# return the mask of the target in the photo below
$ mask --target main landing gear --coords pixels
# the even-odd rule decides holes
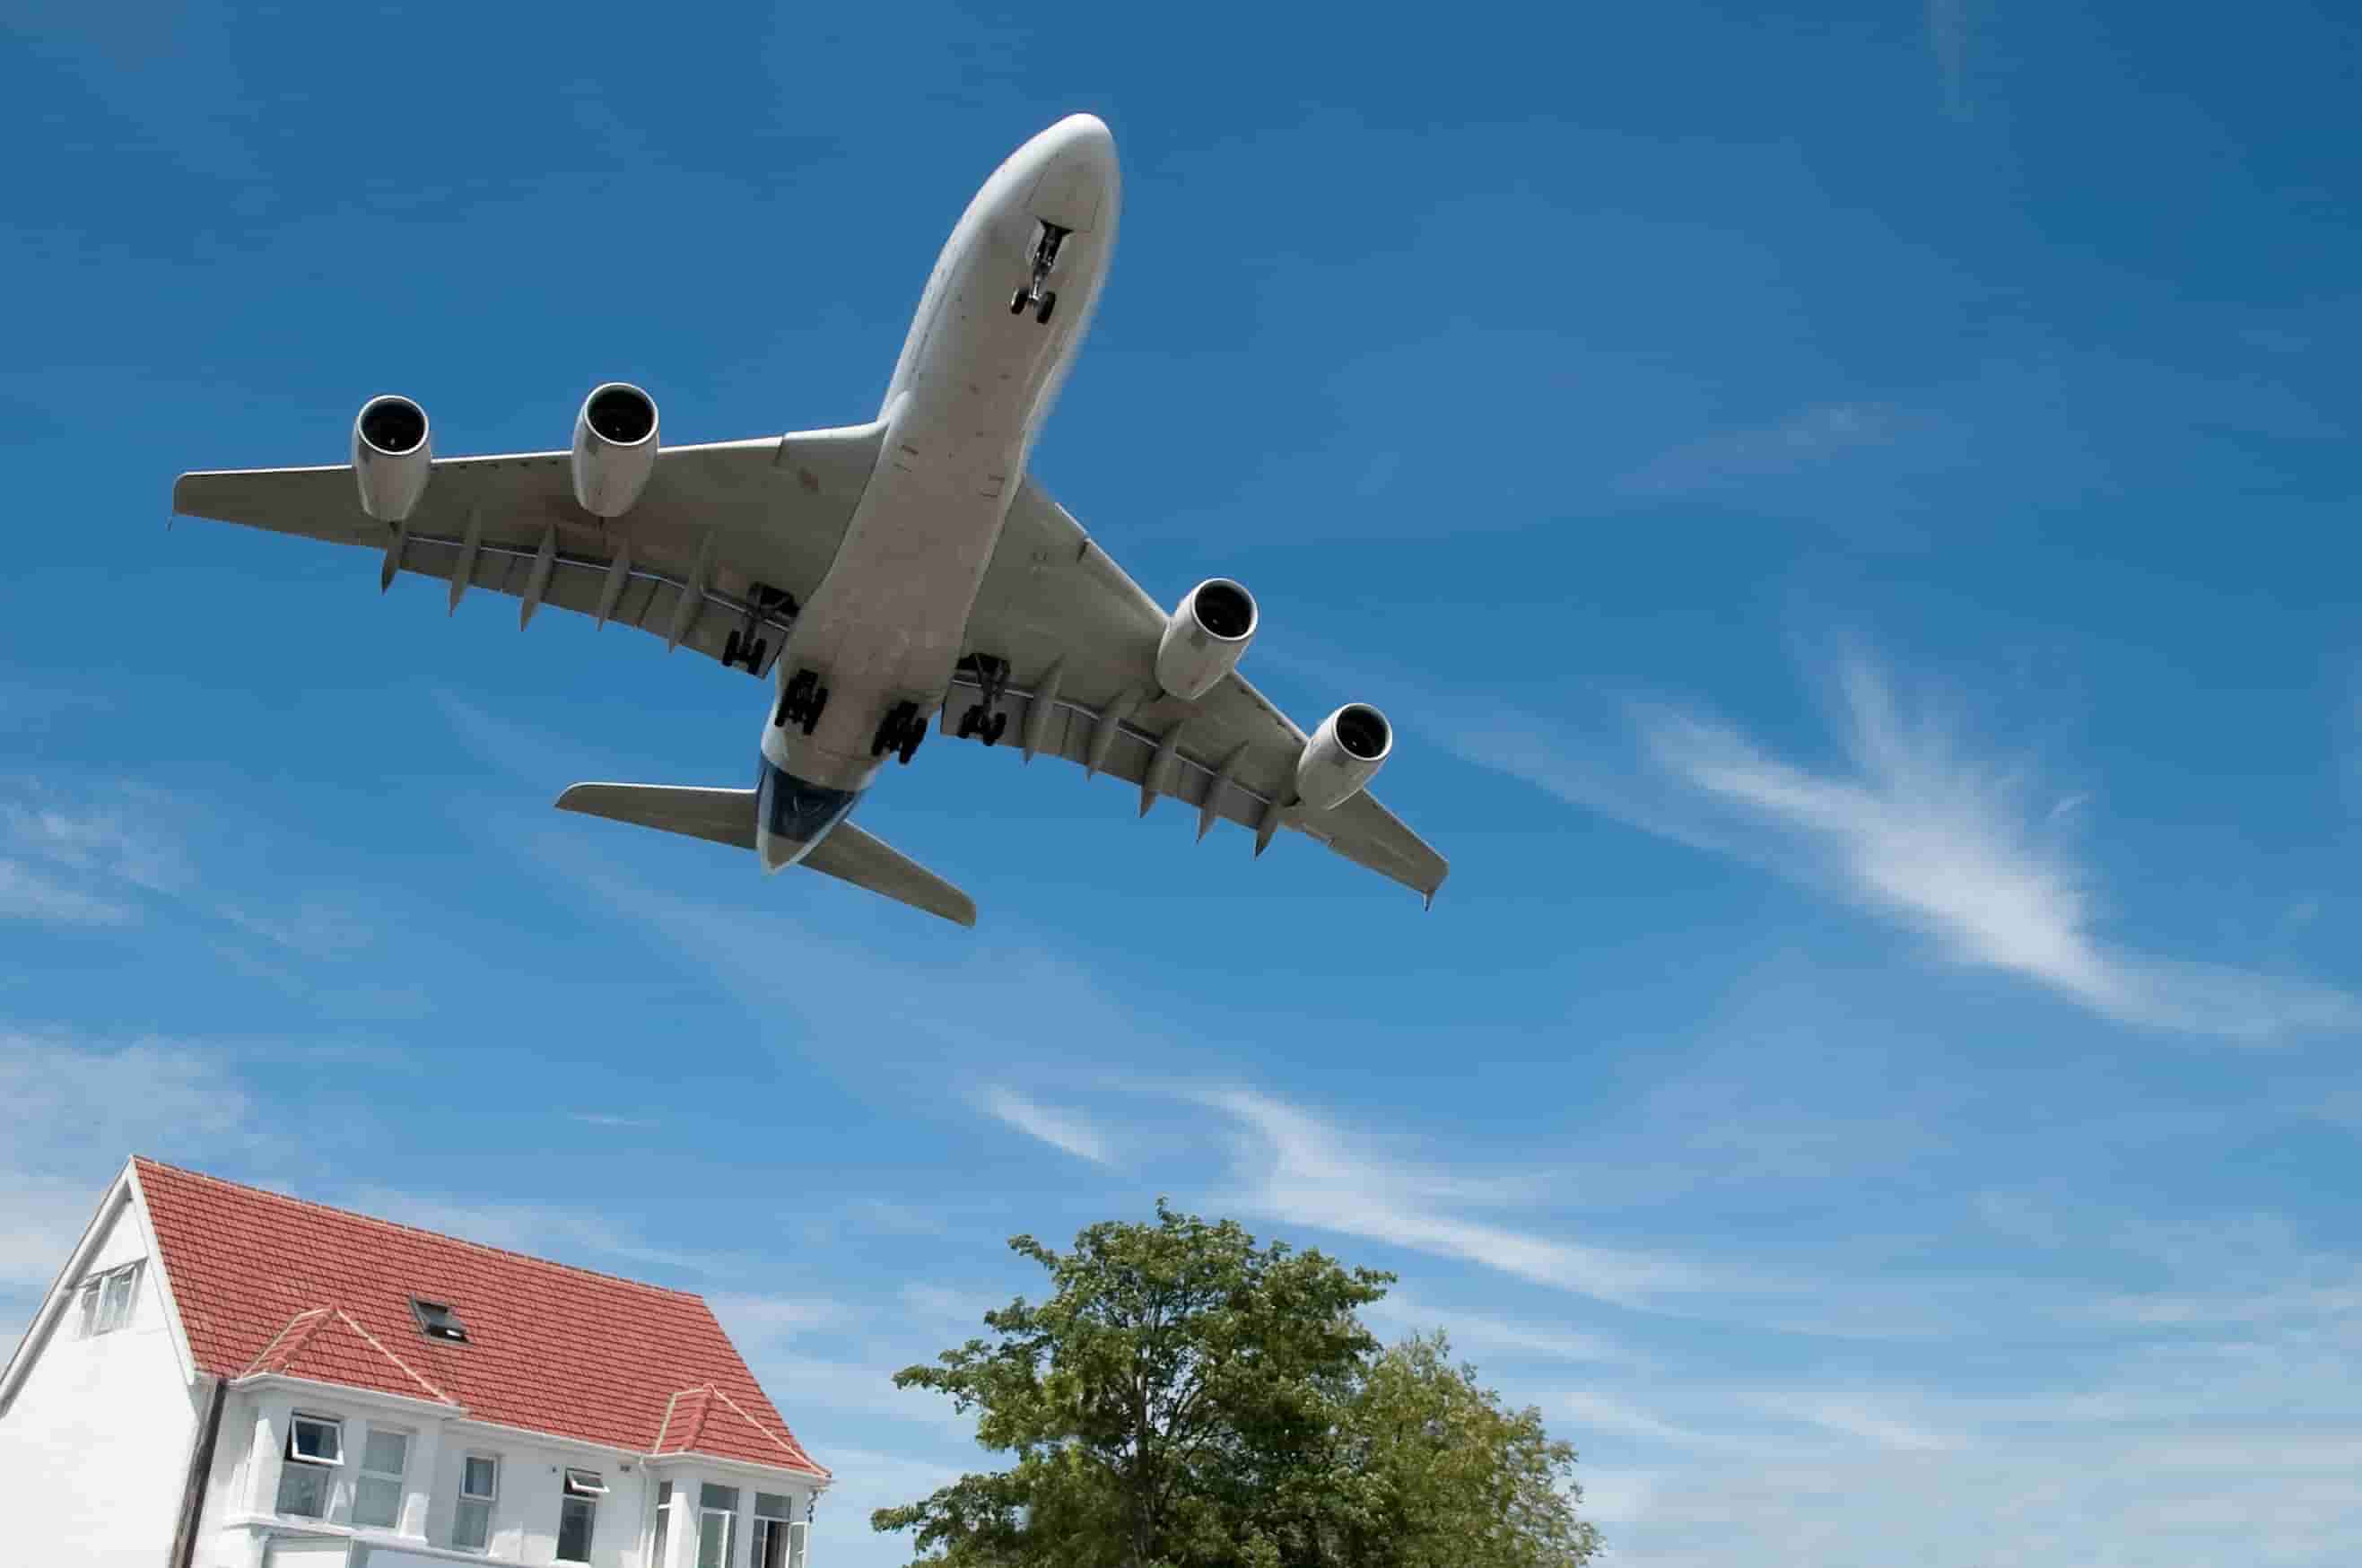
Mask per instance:
[[[957,738],[980,737],[987,746],[996,745],[1005,732],[1009,716],[1005,713],[993,713],[988,716],[983,704],[975,704],[965,711],[957,727]]]
[[[741,666],[750,674],[761,675],[768,650],[768,639],[756,635],[757,624],[782,612],[790,619],[796,614],[796,604],[792,595],[759,582],[751,584],[746,609],[740,627],[728,633],[722,659],[725,667]]]
[[[829,692],[827,688],[820,686],[817,672],[808,668],[800,670],[783,686],[773,721],[775,727],[793,723],[799,724],[804,735],[811,735],[827,702]]]
[[[1030,306],[1033,311],[1038,324],[1046,326],[1051,319],[1057,299],[1056,293],[1044,290],[1043,286],[1054,264],[1063,241],[1071,231],[1044,221],[1032,256],[1030,281],[1012,293],[1010,314],[1022,315]]]
[[[959,668],[974,674],[981,700],[965,710],[955,731],[958,738],[980,737],[987,745],[996,745],[1006,730],[1009,714],[995,711],[1008,682],[1010,668],[1006,658],[976,653],[961,659]]]
[[[872,756],[881,757],[890,751],[897,753],[900,762],[909,764],[924,737],[928,726],[916,702],[905,701],[893,705],[883,717],[873,741]]]

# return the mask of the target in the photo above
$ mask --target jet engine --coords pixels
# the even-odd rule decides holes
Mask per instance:
[[[354,422],[351,442],[352,463],[363,511],[373,519],[391,524],[403,523],[417,504],[431,475],[432,463],[427,416],[418,403],[401,396],[382,395],[366,402]]]
[[[646,392],[627,383],[613,382],[599,386],[587,396],[578,414],[572,437],[571,470],[574,491],[580,505],[594,515],[608,518],[620,517],[633,507],[653,473],[658,451],[658,413]]]
[[[1242,586],[1230,580],[1213,579],[1201,583],[1182,599],[1172,613],[1162,634],[1155,661],[1155,675],[1160,685],[1167,693],[1190,701],[1201,696],[1238,665],[1258,626],[1258,611],[1253,598]]]
[[[1389,723],[1376,708],[1365,704],[1349,703],[1329,714],[1304,747],[1297,769],[1297,789],[1303,804],[1324,811],[1342,804],[1369,785],[1391,752],[1392,736]]]

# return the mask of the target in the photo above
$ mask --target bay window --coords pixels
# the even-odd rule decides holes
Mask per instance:
[[[335,1471],[343,1462],[341,1420],[296,1412],[292,1416],[274,1507],[279,1514],[316,1519],[326,1517]]]

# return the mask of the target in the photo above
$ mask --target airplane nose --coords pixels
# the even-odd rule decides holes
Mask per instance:
[[[1035,218],[1070,231],[1090,232],[1109,212],[1119,181],[1114,139],[1108,127],[1095,116],[1086,113],[1066,116],[1033,138],[1025,150],[1040,170],[1024,204]]]

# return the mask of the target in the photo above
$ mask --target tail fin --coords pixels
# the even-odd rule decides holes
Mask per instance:
[[[567,789],[557,801],[557,808],[723,844],[752,852],[756,847],[756,790],[605,783],[581,783]],[[841,822],[799,864],[970,928],[976,923],[976,906],[964,892],[849,822]]]

